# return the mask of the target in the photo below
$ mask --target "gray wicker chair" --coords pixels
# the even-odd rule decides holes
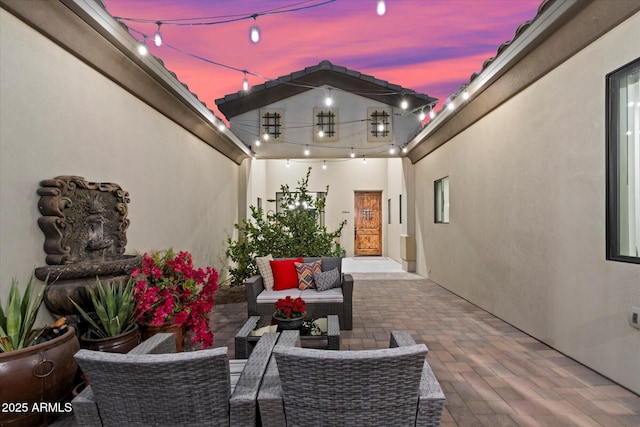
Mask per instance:
[[[342,295],[343,302],[313,301],[306,297],[305,293],[311,292],[315,294],[316,290],[306,290],[300,293],[307,304],[307,314],[311,316],[322,317],[332,314],[338,315],[341,330],[352,330],[352,299],[354,282],[353,277],[349,274],[342,274],[341,266],[342,262],[342,258],[338,257],[310,257],[308,258],[303,258],[303,262],[311,262],[315,260],[322,259],[322,271],[327,271],[337,267],[340,274]],[[245,280],[245,285],[247,300],[248,317],[255,316],[271,316],[275,310],[273,304],[275,300],[264,303],[258,302],[258,296],[265,290],[262,277],[258,274]]]
[[[390,349],[355,351],[329,351],[300,348],[297,331],[284,331],[273,352],[274,356],[268,367],[258,397],[259,409],[263,426],[348,426],[355,425],[378,426],[439,426],[445,398],[437,380],[425,359],[428,350],[424,344],[417,345],[407,332],[391,332]]]
[[[97,426],[251,426],[256,424],[257,408],[257,394],[278,334],[264,334],[247,361],[228,361],[226,347],[189,352],[175,353],[175,342],[172,334],[159,334],[144,342],[127,354],[119,354],[80,350],[75,357],[91,385],[72,401],[74,413],[78,425]]]

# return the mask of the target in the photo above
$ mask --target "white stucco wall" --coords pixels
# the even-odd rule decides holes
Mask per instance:
[[[262,141],[259,147],[254,143],[259,134],[260,110],[253,110],[230,119],[230,129],[247,145],[252,147],[259,157],[274,158],[302,158],[305,147],[308,143],[313,158],[327,157],[332,158],[339,157],[348,158],[352,147],[358,158],[374,156],[386,156],[391,144],[396,145],[396,149],[407,142],[420,128],[420,123],[417,115],[397,108],[392,108],[392,119],[393,140],[389,142],[367,142],[367,134],[369,127],[367,112],[367,107],[384,108],[391,108],[387,105],[361,96],[338,90],[332,90],[333,107],[337,112],[338,141],[333,142],[313,141],[314,108],[325,108],[324,100],[327,93],[327,88],[317,88],[268,105],[263,109],[276,109],[284,111],[283,130],[283,142]]]
[[[386,242],[387,232],[386,199],[388,198],[387,179],[388,159],[367,159],[366,165],[361,159],[343,159],[331,161],[327,161],[327,169],[322,168],[323,160],[314,161],[307,159],[292,159],[288,168],[285,160],[257,160],[253,163],[264,163],[266,170],[266,192],[263,198],[264,211],[275,210],[275,203],[265,201],[274,198],[281,185],[288,184],[292,191],[296,187],[299,180],[305,177],[308,167],[312,167],[309,183],[309,191],[324,191],[329,184],[329,194],[327,199],[325,215],[325,225],[329,231],[336,230],[342,220],[347,220],[341,239],[341,247],[346,250],[346,256],[354,256],[354,192],[368,190],[382,191],[383,239],[383,255],[387,256]],[[255,204],[255,197],[251,204]]]
[[[418,272],[575,359],[636,392],[640,392],[640,331],[629,326],[626,315],[631,305],[640,303],[640,265],[606,261],[605,256],[605,105],[605,75],[639,56],[640,14],[636,14],[483,119],[416,164],[416,203],[418,254]],[[450,179],[450,224],[433,224],[433,181],[447,175]]]
[[[0,296],[5,300],[13,275],[25,285],[34,267],[43,266],[45,261],[44,236],[37,224],[39,198],[36,194],[40,180],[62,175],[80,175],[91,181],[116,182],[130,194],[127,252],[168,248],[192,251],[197,266],[212,265],[222,274],[226,273],[225,241],[238,217],[238,166],[228,159],[97,72],[3,10],[0,10],[0,165]]]

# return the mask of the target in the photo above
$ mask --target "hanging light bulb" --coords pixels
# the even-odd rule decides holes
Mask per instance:
[[[385,15],[386,11],[386,7],[385,2],[384,0],[378,0],[377,5],[376,12],[378,16],[382,16]]]
[[[408,149],[406,145],[402,147],[402,151],[403,153],[407,153],[408,151]]]
[[[305,147],[304,154],[305,156],[309,156],[310,152],[308,145]]]
[[[436,115],[435,111],[432,107],[429,113],[429,115],[430,119],[434,119]]]
[[[389,154],[395,154],[396,151],[395,146],[396,145],[391,144],[389,151]]]
[[[252,159],[255,160],[256,160],[256,154],[254,151],[252,154]]]
[[[286,166],[289,167],[290,167],[290,162],[288,158],[286,161]]]
[[[268,139],[269,141],[269,135],[266,131],[263,135],[263,140],[267,141]]]
[[[325,98],[325,105],[329,107],[333,104],[332,96],[330,88]]]
[[[324,132],[321,128],[318,132],[318,136],[321,138],[324,137]]]
[[[327,169],[326,160],[325,161],[324,159],[322,168],[325,170]]]
[[[383,132],[385,127],[384,126],[384,125],[381,121],[379,124],[378,122],[377,128],[378,132]]]
[[[255,142],[256,147],[257,146],[260,146],[261,143],[259,138],[257,138]]]
[[[363,163],[366,164],[366,158],[363,154]]]
[[[258,43],[260,39],[260,32],[259,28],[256,23],[256,19],[258,15],[253,15],[254,23],[254,24],[250,29],[250,39],[252,43]]]
[[[404,111],[405,110],[408,108],[408,101],[405,99],[404,98],[401,102],[401,107]]]
[[[464,100],[468,100],[470,96],[468,92],[468,91],[465,90],[462,94],[463,101]]]
[[[351,148],[350,158],[351,156],[351,158],[355,158],[355,153],[353,148]]]
[[[453,102],[449,102],[447,105],[447,108],[450,110],[454,110],[455,106],[454,106]]]
[[[139,53],[144,56],[148,54],[148,48],[146,44],[146,36],[140,44],[139,43],[138,49]]]
[[[419,121],[421,121],[421,123],[424,119],[425,121],[426,115],[425,111],[424,113],[424,107],[421,111],[421,113],[419,115]]]
[[[242,87],[244,92],[248,92],[249,88],[249,84],[245,71],[244,76],[242,83]]]
[[[162,37],[160,31],[160,27],[162,24],[162,22],[161,21],[157,21],[156,23],[158,26],[157,30],[154,36],[154,42],[157,47],[160,47],[162,44]]]
[[[221,132],[225,130],[226,128],[225,124],[222,121],[218,126],[218,128]]]

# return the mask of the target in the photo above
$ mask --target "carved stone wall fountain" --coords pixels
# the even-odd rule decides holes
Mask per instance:
[[[75,323],[78,314],[70,299],[71,298],[87,311],[94,311],[88,291],[96,287],[96,276],[103,283],[127,281],[133,269],[140,265],[142,256],[124,255],[126,243],[126,231],[129,225],[127,217],[129,196],[118,184],[89,182],[78,176],[59,176],[53,179],[42,180],[37,193],[41,198],[38,205],[41,215],[37,223],[46,236],[44,245],[47,266],[36,268],[35,273],[37,278],[46,282],[44,301],[48,309],[56,315],[69,317],[70,322]]]

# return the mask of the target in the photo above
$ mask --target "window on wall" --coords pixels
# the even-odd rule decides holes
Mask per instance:
[[[607,76],[607,204],[607,259],[630,262],[640,263],[640,58]]]
[[[435,223],[449,223],[449,177],[444,177],[434,182],[434,189]]]
[[[267,140],[282,141],[284,138],[283,132],[284,112],[277,110],[261,110],[261,124],[260,129],[262,137]]]
[[[326,109],[314,108],[314,141],[319,142],[334,142],[338,140],[338,135],[336,123],[337,119],[337,111],[334,109]]]
[[[392,129],[392,125],[391,108],[368,108],[367,111],[368,116],[369,128],[367,135],[367,140],[371,142],[389,142],[393,140]]]

